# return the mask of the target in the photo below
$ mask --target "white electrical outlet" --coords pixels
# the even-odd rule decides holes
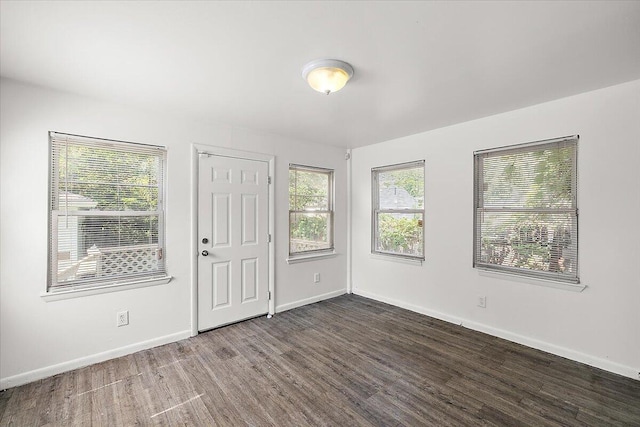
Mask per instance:
[[[477,305],[482,308],[486,308],[486,296],[480,296],[478,299],[478,303]]]
[[[314,273],[314,283],[316,283],[320,282],[320,273]]]
[[[129,324],[129,314],[128,310],[126,310],[117,313],[117,325],[118,327],[125,326]]]

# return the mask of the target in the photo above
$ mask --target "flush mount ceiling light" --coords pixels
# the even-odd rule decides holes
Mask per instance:
[[[305,65],[302,70],[302,76],[314,90],[327,94],[337,91],[344,87],[347,82],[353,75],[353,69],[351,65],[343,61],[331,59],[319,59],[311,62]]]

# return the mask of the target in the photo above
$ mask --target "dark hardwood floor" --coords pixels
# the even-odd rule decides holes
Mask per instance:
[[[169,425],[336,426],[379,425],[433,426],[524,425],[539,426],[640,426],[640,382],[365,298],[347,295],[275,315],[271,320],[263,317],[204,333],[199,336],[51,377],[0,393],[0,425],[38,426],[49,425]]]

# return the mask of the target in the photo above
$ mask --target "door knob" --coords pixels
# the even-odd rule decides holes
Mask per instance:
[[[206,250],[203,250],[202,253],[203,256],[208,256],[209,254],[210,253]]]

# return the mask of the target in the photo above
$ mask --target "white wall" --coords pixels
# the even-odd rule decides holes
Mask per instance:
[[[640,371],[640,309],[640,228],[633,226],[640,215],[640,80],[528,108],[353,150],[353,291],[500,336],[633,377]],[[92,362],[187,337],[191,329],[190,236],[190,143],[205,144],[276,155],[276,312],[346,291],[346,168],[344,150],[302,142],[205,121],[147,112],[3,80],[0,84],[0,388],[16,385]],[[46,303],[40,296],[46,285],[47,251],[48,130],[168,146],[169,151],[167,213],[167,266],[174,279],[171,284]],[[477,273],[472,267],[472,154],[474,150],[571,134],[579,133],[580,276],[587,290],[577,293]],[[424,158],[426,162],[426,262],[419,266],[370,258],[370,167]],[[336,241],[338,257],[287,266],[287,187],[289,162],[336,169]],[[132,323],[124,328],[115,328],[115,312],[128,308]],[[475,306],[479,295],[487,295],[487,309]],[[313,272],[321,272],[322,282],[312,284]]]
[[[640,80],[490,117],[353,150],[353,292],[458,323],[638,379],[640,365],[640,226]],[[580,134],[578,150],[579,257],[581,282],[588,287],[581,293],[539,286],[539,282],[512,280],[509,276],[483,275],[472,268],[473,207],[473,151],[574,134]],[[370,253],[371,199],[370,168],[419,159],[426,159],[425,220],[426,262],[421,266],[371,258]],[[477,308],[478,296],[487,296],[487,308]]]
[[[343,150],[178,116],[145,112],[126,107],[21,84],[3,78],[0,84],[0,195],[1,199],[0,288],[0,389],[44,377],[59,372],[147,347],[188,337],[191,329],[190,235],[191,227],[191,143],[204,144],[274,155],[276,160],[275,189],[276,311],[344,293],[346,289],[346,166]],[[97,137],[162,145],[168,147],[167,230],[167,267],[174,280],[164,285],[45,303],[40,294],[45,290],[47,273],[48,161],[48,134],[50,130]],[[289,162],[336,169],[336,241],[338,257],[293,265],[285,264],[288,248],[288,167]],[[116,329],[116,311],[129,309],[131,325]],[[313,284],[313,272],[321,273],[321,283]]]

